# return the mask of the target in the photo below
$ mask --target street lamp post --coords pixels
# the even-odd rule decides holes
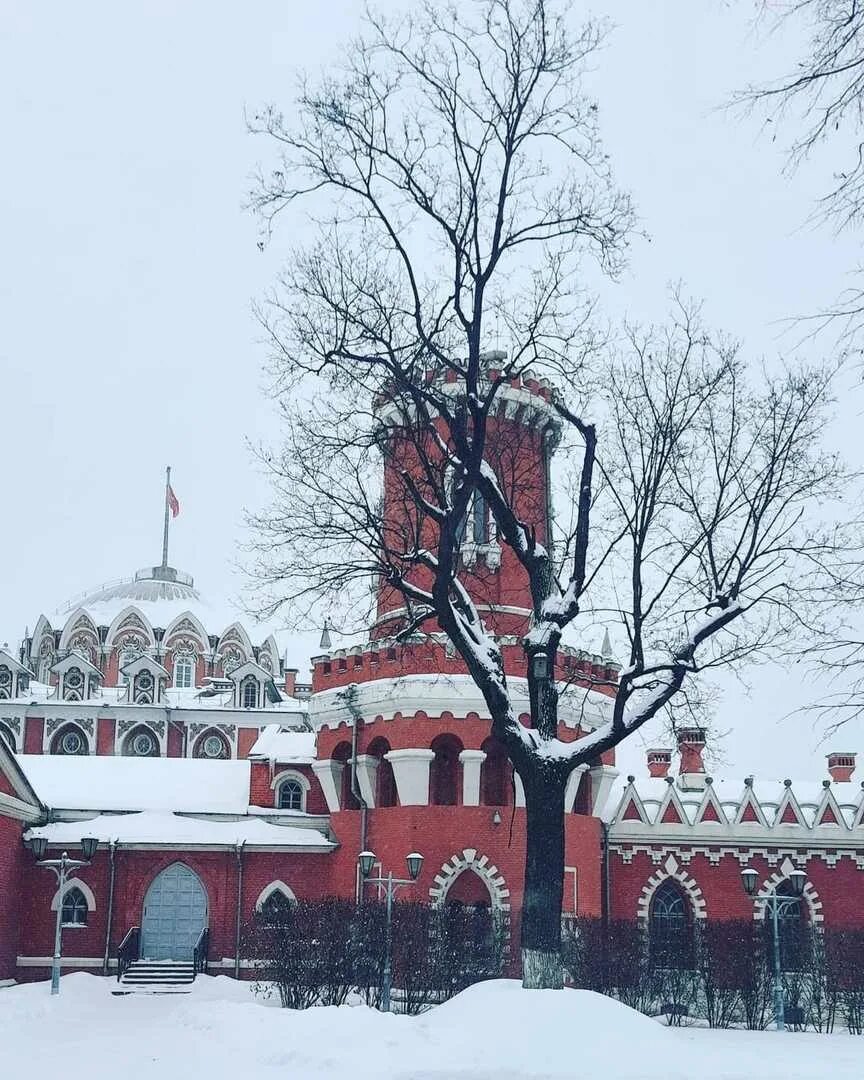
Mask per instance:
[[[796,905],[803,894],[807,878],[805,871],[795,869],[788,876],[792,894],[788,896],[777,895],[776,888],[766,895],[765,902],[771,914],[773,955],[773,992],[775,1024],[778,1031],[785,1030],[785,1008],[782,981],[779,929],[779,915],[786,909]],[[741,873],[742,885],[748,896],[754,896],[758,888],[759,874],[755,869],[747,867]]]
[[[409,875],[407,879],[394,878],[392,871],[385,876],[370,877],[376,858],[372,851],[363,851],[357,856],[362,878],[365,884],[372,884],[384,889],[386,901],[385,932],[385,959],[382,980],[382,1010],[390,1012],[392,975],[391,946],[392,905],[395,894],[399,888],[416,883],[423,864],[423,856],[415,851],[406,857]]]
[[[60,984],[60,970],[62,931],[62,915],[65,885],[69,879],[70,872],[89,865],[98,847],[98,839],[91,837],[82,838],[81,844],[83,859],[71,859],[65,850],[59,859],[43,859],[47,846],[47,839],[43,837],[33,837],[28,843],[37,860],[36,865],[50,870],[54,873],[58,883],[58,899],[55,923],[54,951],[52,960],[51,995],[59,994]]]

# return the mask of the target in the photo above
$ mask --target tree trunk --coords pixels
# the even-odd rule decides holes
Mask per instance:
[[[563,896],[564,852],[564,796],[566,780],[533,761],[521,775],[525,792],[527,826],[525,875],[521,927],[521,951],[524,988],[530,989],[561,988],[563,984],[563,970],[561,960],[561,915]]]

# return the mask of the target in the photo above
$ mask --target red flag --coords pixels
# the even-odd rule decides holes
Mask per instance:
[[[172,518],[176,518],[180,511],[180,504],[172,488],[169,483],[167,490],[167,501],[171,512]]]

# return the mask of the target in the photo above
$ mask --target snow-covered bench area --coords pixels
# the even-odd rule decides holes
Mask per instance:
[[[518,983],[503,980],[478,985],[419,1018],[386,1015],[361,1006],[290,1012],[255,1000],[249,985],[221,977],[197,979],[190,996],[112,997],[116,982],[82,974],[64,976],[60,997],[51,999],[47,982],[0,990],[0,1075],[44,1080],[84,1069],[89,1080],[189,1080],[189,1076],[206,1076],[210,1080],[288,1080],[526,1080],[598,1076],[608,1080],[748,1080],[859,1079],[864,1071],[864,1041],[853,1036],[667,1028],[610,999],[586,991],[524,992]]]

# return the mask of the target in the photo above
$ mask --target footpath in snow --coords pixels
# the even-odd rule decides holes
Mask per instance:
[[[88,1080],[185,1080],[202,1075],[211,1080],[430,1080],[532,1080],[600,1076],[607,1080],[798,1080],[860,1080],[864,1075],[864,1039],[852,1036],[668,1028],[612,1000],[584,990],[524,992],[517,982],[502,980],[477,985],[419,1018],[386,1015],[362,1006],[289,1011],[255,999],[248,985],[223,977],[200,977],[189,996],[111,996],[117,983],[81,973],[64,976],[60,997],[51,999],[47,982],[0,990],[0,1077],[26,1076],[30,1080],[47,1080],[85,1069]]]

